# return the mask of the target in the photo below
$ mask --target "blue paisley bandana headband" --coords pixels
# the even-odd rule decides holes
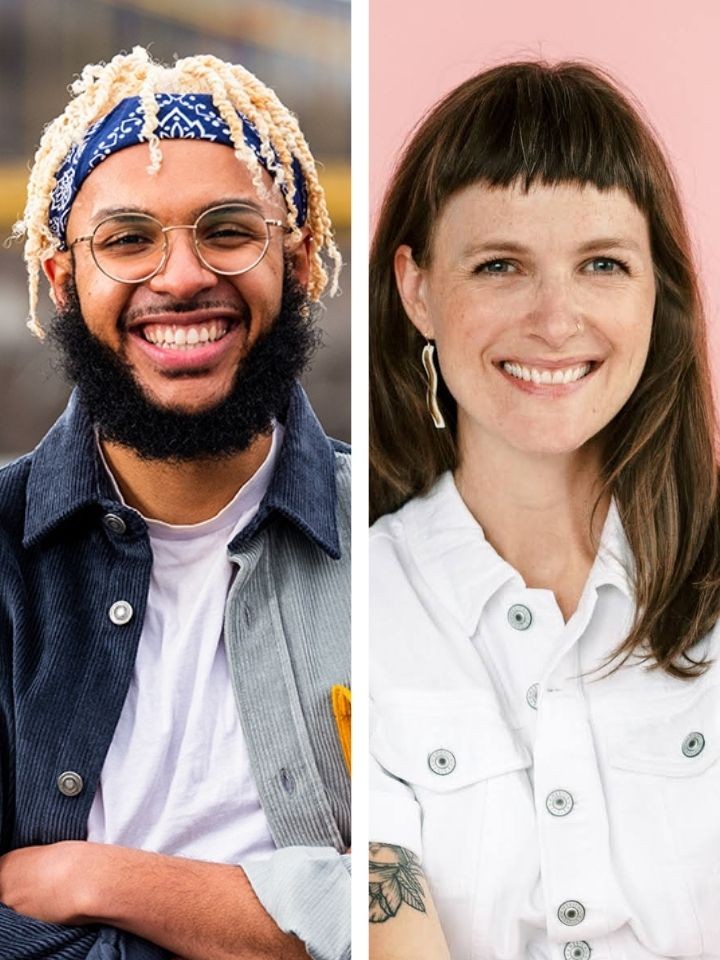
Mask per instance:
[[[60,249],[67,249],[66,230],[71,207],[83,182],[99,163],[120,150],[147,141],[142,135],[145,118],[139,97],[130,97],[122,100],[111,112],[91,126],[80,144],[73,146],[56,174],[56,185],[52,194],[49,213],[49,229],[60,242]],[[158,110],[157,126],[153,132],[159,139],[198,139],[215,142],[235,148],[227,125],[218,112],[209,94],[155,94]],[[294,174],[292,188],[282,182],[278,185],[285,196],[291,193],[298,212],[297,225],[302,227],[307,217],[307,190],[299,161],[293,157],[292,166]],[[256,128],[244,115],[237,114],[242,122],[245,142],[271,176],[275,179],[276,171],[271,149],[269,158]]]

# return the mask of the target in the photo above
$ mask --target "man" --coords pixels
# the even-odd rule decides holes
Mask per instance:
[[[267,87],[241,68],[207,57],[192,57],[163,68],[138,48],[83,72],[67,110],[45,130],[32,170],[24,221],[33,328],[40,268],[46,273],[57,312],[49,332],[77,389],[64,415],[34,452],[0,474],[0,958],[149,958],[177,956],[190,960],[307,956],[338,960],[349,955],[349,785],[343,748],[342,685],[348,684],[349,554],[348,451],[325,437],[297,381],[315,343],[310,309],[327,284],[323,255],[330,261],[334,289],[339,259],[311,154],[294,118]]]

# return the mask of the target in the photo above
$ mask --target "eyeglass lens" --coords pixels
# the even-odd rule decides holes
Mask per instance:
[[[148,215],[137,213],[115,215],[102,221],[95,230],[91,242],[92,253],[99,268],[112,278],[124,282],[138,282],[148,278],[161,268],[167,249],[169,228],[164,228],[161,223]],[[213,271],[230,275],[245,272],[255,266],[262,258],[267,248],[269,237],[268,225],[260,212],[243,205],[228,205],[208,210],[202,214],[195,224],[195,246],[201,261]]]

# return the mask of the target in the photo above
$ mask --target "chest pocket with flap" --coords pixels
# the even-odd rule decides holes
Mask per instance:
[[[634,773],[673,778],[696,777],[706,772],[720,757],[720,687],[713,686],[692,697],[668,698],[652,717],[626,717],[612,726],[608,740],[609,761],[612,767]]]
[[[376,703],[376,725],[371,737],[372,752],[385,769],[395,777],[408,783],[419,794],[426,790],[435,793],[453,792],[473,784],[526,768],[530,762],[530,757],[500,713],[494,699],[485,690],[440,693],[426,690],[403,690],[388,694]]]

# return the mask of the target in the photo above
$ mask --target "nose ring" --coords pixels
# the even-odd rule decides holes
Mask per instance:
[[[583,325],[581,320],[577,319],[576,318],[575,325],[576,323],[576,328],[578,333],[582,333],[584,329]]]

